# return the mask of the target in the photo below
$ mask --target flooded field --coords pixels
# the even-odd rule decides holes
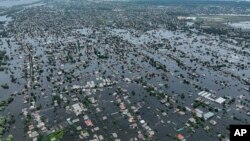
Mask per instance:
[[[10,21],[12,20],[11,17],[7,17],[7,15],[3,15],[5,16],[0,16],[0,22],[1,22],[5,23],[2,25],[7,26]]]
[[[234,23],[228,24],[231,26],[235,28],[246,29],[248,29],[249,31],[250,27],[250,21],[248,22],[244,22]]]

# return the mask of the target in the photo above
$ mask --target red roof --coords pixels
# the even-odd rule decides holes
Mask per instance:
[[[185,137],[181,134],[178,134],[177,137],[179,140],[183,140],[184,138]]]
[[[92,121],[88,119],[89,120],[85,120],[85,124],[88,126],[93,126],[93,125]]]

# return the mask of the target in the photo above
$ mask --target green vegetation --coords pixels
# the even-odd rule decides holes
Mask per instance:
[[[54,95],[52,99],[53,103],[54,101],[58,101],[57,102],[59,106],[61,104],[61,100],[60,96],[56,95],[55,96]]]
[[[4,89],[9,89],[9,87],[7,83],[3,85],[0,86]]]
[[[90,97],[86,96],[83,100],[82,102],[84,106],[85,105],[87,107],[88,107],[92,104],[91,103],[88,98]]]
[[[64,131],[62,130],[58,130],[60,131],[57,131],[49,135],[48,138],[49,141],[53,140],[56,141],[60,141],[60,140],[64,135]]]
[[[5,69],[5,67],[2,67],[7,64],[6,61],[7,59],[8,61],[8,56],[6,56],[6,51],[4,51],[0,50],[0,71],[4,71]]]
[[[6,141],[11,141],[13,140],[13,136],[11,135],[8,136],[4,139],[2,137],[6,131],[9,126],[15,122],[14,116],[10,115],[6,116],[0,116],[0,141],[4,140]]]
[[[47,136],[41,135],[41,133],[38,137],[38,141],[60,141],[64,135],[65,134],[64,130],[59,130],[55,132],[50,134]]]
[[[8,135],[5,140],[8,141],[13,141],[13,137],[14,139],[13,135]]]
[[[7,51],[1,51],[0,49],[0,60],[3,60],[5,56],[6,52]]]
[[[4,100],[0,101],[0,111],[3,111],[5,108],[6,107],[15,100],[14,99],[14,98],[10,96],[7,100]]]

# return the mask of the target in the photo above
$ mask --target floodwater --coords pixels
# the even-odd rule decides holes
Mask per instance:
[[[221,53],[221,58],[229,58],[229,61],[237,63],[241,59],[245,61],[250,59],[239,54],[235,54],[231,49],[240,49],[236,46],[225,43],[221,45],[217,36],[210,37],[204,36],[188,35],[187,33],[179,31],[174,32],[162,29],[149,31],[136,36],[135,31],[130,31],[122,29],[114,29],[107,35],[118,36],[135,45],[138,52],[130,53],[126,59],[128,62],[127,66],[133,66],[131,62],[134,58],[136,65],[144,68],[138,72],[133,72],[128,70],[121,75],[131,78],[139,76],[143,76],[150,72],[161,75],[166,74],[170,78],[167,82],[159,77],[152,78],[147,80],[148,83],[158,86],[159,90],[163,91],[169,96],[173,96],[177,94],[183,93],[187,95],[191,94],[193,95],[180,105],[191,107],[191,104],[197,96],[198,90],[193,86],[182,83],[178,76],[182,74],[186,77],[188,77],[187,71],[180,68],[176,62],[170,57],[174,56],[182,60],[187,67],[197,68],[197,73],[206,76],[198,78],[192,83],[198,83],[204,88],[215,91],[217,96],[229,95],[237,97],[238,89],[243,86],[237,81],[232,81],[232,78],[225,75],[221,75],[221,71],[215,71],[207,67],[203,67],[201,63],[194,63],[190,62],[189,58],[198,58],[202,61],[209,61],[213,56],[204,54],[205,51]],[[126,88],[130,93],[133,89],[137,95],[129,99],[132,103],[129,103],[123,98],[131,95],[125,94],[121,98],[129,109],[131,105],[142,105],[139,111],[144,120],[150,124],[152,128],[158,130],[157,138],[167,138],[171,141],[171,138],[166,137],[167,132],[175,134],[175,130],[183,127],[185,123],[191,115],[187,113],[190,116],[179,116],[173,113],[170,109],[167,116],[162,116],[161,112],[154,109],[167,109],[165,105],[160,104],[157,98],[150,96],[146,97],[147,93],[142,85],[134,83],[127,84],[120,80],[119,75],[122,71],[120,68],[123,63],[117,60],[120,58],[114,53],[112,59],[108,59],[106,62],[102,62],[102,65],[98,65],[96,59],[91,60],[89,68],[77,70],[75,73],[91,73],[99,69],[106,70],[107,74],[102,76],[114,74],[113,71],[119,71],[115,76],[118,80],[118,84],[111,88],[103,88],[104,90],[98,89],[96,93],[91,93],[98,98],[99,107],[105,107],[105,112],[89,115],[93,121],[95,125],[101,128],[106,127],[110,131],[101,130],[97,132],[108,138],[110,132],[116,132],[121,139],[128,140],[132,136],[136,135],[134,131],[129,126],[128,121],[123,119],[123,116],[119,113],[111,115],[119,110],[115,102],[116,98],[108,93],[114,93],[118,87]],[[56,117],[49,99],[52,90],[48,89],[49,82],[42,78],[44,80],[41,87],[46,89],[44,93],[46,96],[40,98],[37,104],[47,105],[40,112],[41,116],[45,116],[49,119],[45,126],[56,129],[60,125],[65,125],[66,118],[71,117],[77,118],[72,114],[66,114],[64,109],[58,109]],[[23,124],[18,119],[22,106],[28,106],[21,103],[24,97],[18,96],[12,104],[8,107],[8,111],[12,111],[15,115],[17,123],[14,125],[19,127]],[[143,56],[147,56],[165,65],[171,74],[158,70],[146,63],[141,63]],[[177,52],[172,52],[162,46],[156,51],[152,46],[144,47],[153,42],[157,43],[167,39],[170,41],[170,46],[176,46]],[[26,42],[31,43],[37,55],[43,55],[42,60],[47,62],[47,56],[42,54],[47,50],[51,48],[41,48],[36,40],[28,38]],[[215,119],[219,121],[215,131],[220,131],[219,127],[222,127],[229,122],[233,123],[229,117],[218,112],[217,116],[224,116],[223,119]],[[10,90],[1,90],[0,93],[10,94],[16,91],[21,91],[21,88],[25,83],[23,79],[20,86],[12,85]],[[199,133],[190,138],[194,140],[205,136],[209,139],[213,140],[214,138],[205,133],[202,129],[195,130]],[[13,70],[14,66],[19,66],[21,71],[23,64],[17,64],[17,62],[23,62],[23,60],[18,58],[19,54],[16,54],[9,67]],[[221,89],[221,86],[214,83],[215,80],[219,81],[222,80],[229,81],[232,86],[224,89]],[[72,82],[75,84],[84,85],[86,81],[94,81],[95,76],[86,76],[79,81]],[[19,128],[12,128],[12,132],[15,137],[22,138],[23,131]],[[76,30],[76,32],[87,36],[93,33],[90,29],[83,29]],[[6,80],[4,81],[9,83],[9,75],[2,72],[0,76]],[[12,48],[8,49],[7,53],[15,52],[14,49],[19,47],[12,42]],[[70,69],[74,69],[75,64],[66,63],[63,67]],[[168,83],[169,88],[159,87],[159,83]],[[109,120],[105,121],[98,119],[103,116],[107,116]],[[17,69],[15,73],[18,77],[23,75]],[[43,67],[47,64],[39,63],[44,70],[50,67]],[[68,37],[66,41],[76,41],[72,37]],[[186,53],[185,57],[180,57],[180,51]],[[46,45],[55,41],[49,38]],[[233,66],[227,70],[229,71],[235,69]],[[231,110],[229,115],[234,113],[236,110]],[[114,65],[113,69],[107,68],[111,65]],[[245,76],[250,76],[249,71]],[[117,121],[116,126],[112,121]],[[208,40],[205,44],[202,40]],[[98,51],[104,51],[101,47]],[[142,53],[136,57],[133,55]],[[247,92],[241,92],[241,94],[247,94]],[[244,73],[239,70],[238,74]],[[63,95],[69,99],[71,97]],[[220,105],[216,107],[223,108]],[[35,92],[39,93],[39,89]],[[54,56],[59,56],[59,53]],[[124,134],[124,129],[127,132]],[[5,42],[4,46],[7,46]],[[45,75],[41,75],[43,78]],[[82,100],[81,94],[80,99]]]
[[[21,5],[25,4],[29,4],[40,1],[42,0],[1,0],[0,3],[0,7],[9,7]]]
[[[249,30],[250,28],[250,21],[243,21],[245,22],[231,23],[229,25],[235,28],[245,29]]]
[[[8,15],[2,15],[4,16],[0,16],[0,22],[5,22],[4,25],[5,26],[7,26],[10,21],[12,21],[12,18],[7,16]]]

